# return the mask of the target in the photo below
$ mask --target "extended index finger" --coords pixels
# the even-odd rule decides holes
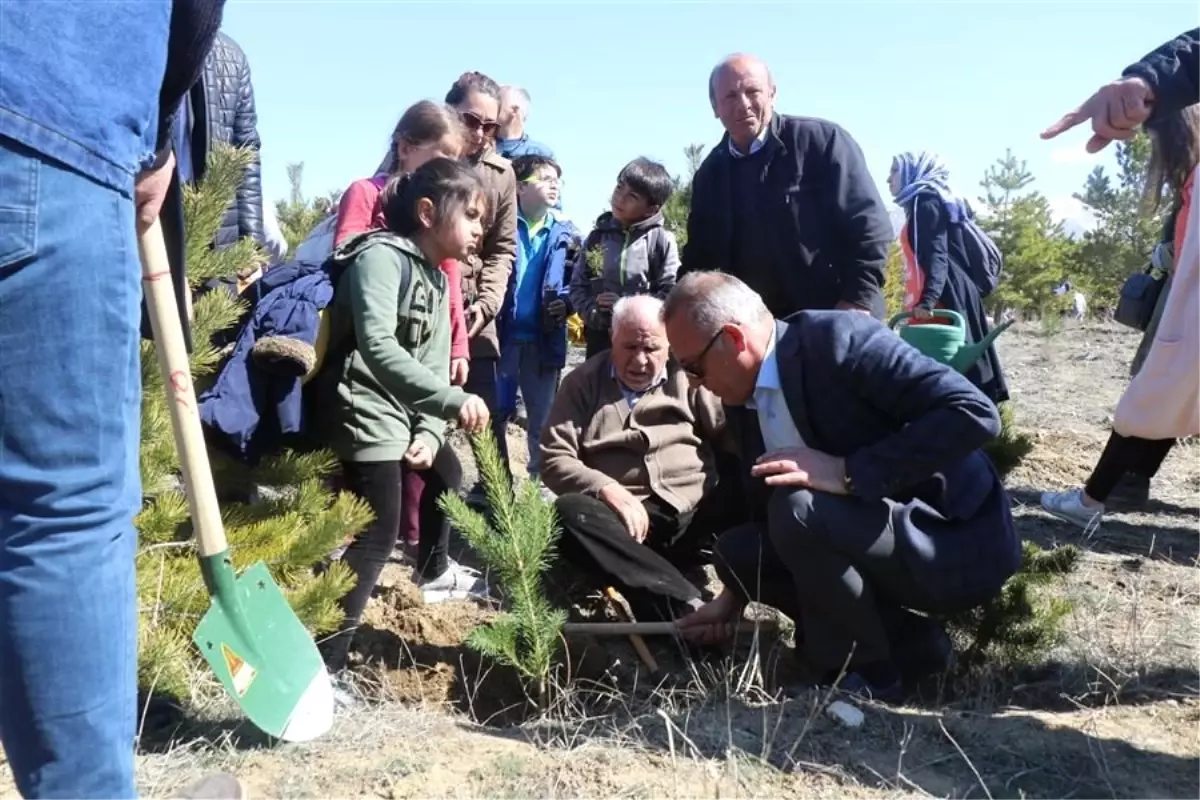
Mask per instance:
[[[1090,118],[1090,114],[1085,111],[1086,104],[1070,112],[1061,118],[1054,124],[1042,131],[1040,138],[1044,140],[1052,139],[1065,131],[1075,127]]]

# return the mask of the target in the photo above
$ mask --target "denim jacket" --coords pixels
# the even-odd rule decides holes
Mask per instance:
[[[169,121],[186,89],[193,83],[216,30],[224,3],[220,0],[192,0],[186,3],[163,0],[61,0],[52,3],[41,0],[5,0],[0,8],[0,137],[7,137],[122,193],[132,194],[134,175],[153,163],[155,152],[164,149]]]

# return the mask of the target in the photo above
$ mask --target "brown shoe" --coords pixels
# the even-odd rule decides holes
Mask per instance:
[[[244,800],[247,796],[245,791],[239,780],[234,775],[227,773],[214,773],[201,779],[185,789],[182,794],[176,796],[182,800]]]

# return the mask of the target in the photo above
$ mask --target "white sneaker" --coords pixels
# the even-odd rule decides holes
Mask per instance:
[[[1077,488],[1061,492],[1044,492],[1041,496],[1041,506],[1048,513],[1062,520],[1076,525],[1086,531],[1093,529],[1101,523],[1105,509],[1103,504],[1096,506],[1088,506],[1083,503],[1083,490]]]
[[[451,559],[447,570],[435,578],[418,580],[417,585],[420,590],[426,605],[468,599],[487,600],[491,599],[487,582],[478,571],[460,564]]]

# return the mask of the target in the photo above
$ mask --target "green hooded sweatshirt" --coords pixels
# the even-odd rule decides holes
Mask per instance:
[[[330,349],[317,393],[321,402],[314,414],[323,420],[324,440],[342,460],[357,462],[400,461],[413,440],[421,440],[435,453],[444,442],[445,420],[456,418],[469,395],[449,383],[450,335],[447,282],[443,271],[431,265],[413,242],[388,231],[377,230],[351,237],[333,252],[333,275],[338,276],[330,312]]]

